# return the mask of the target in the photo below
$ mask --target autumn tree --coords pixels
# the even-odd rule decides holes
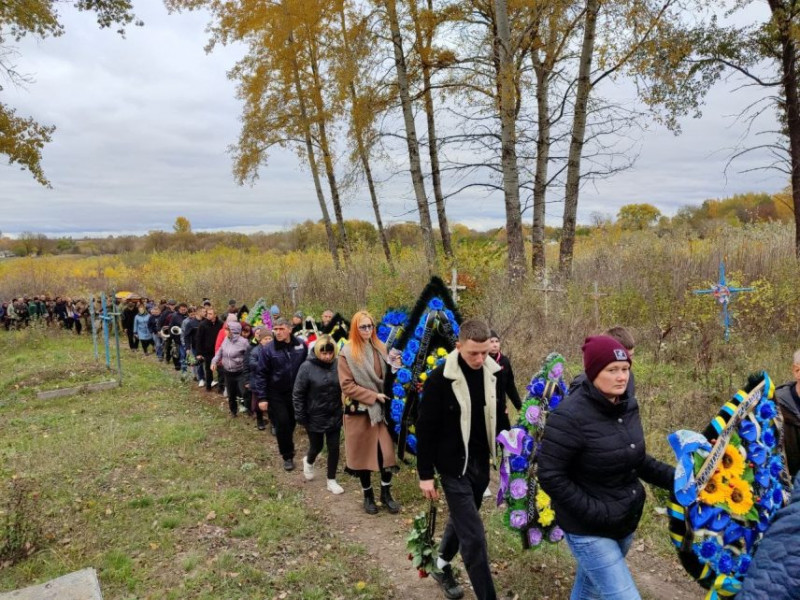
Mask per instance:
[[[186,217],[180,216],[177,217],[173,226],[173,229],[176,234],[188,234],[192,232],[191,223]]]
[[[116,27],[119,34],[124,35],[126,26],[133,24],[142,25],[134,17],[131,0],[74,0],[57,3],[50,0],[15,0],[11,2],[0,2],[0,72],[7,81],[17,84],[24,84],[28,82],[27,78],[18,73],[10,59],[17,51],[14,45],[29,36],[39,39],[63,35],[64,28],[60,20],[59,6],[69,5],[79,10],[96,12],[97,24],[102,28]],[[4,103],[0,103],[0,154],[7,155],[9,163],[28,171],[39,184],[51,187],[41,163],[43,146],[51,141],[55,126],[39,124],[34,118],[19,116],[13,108]]]
[[[617,222],[623,230],[644,230],[656,223],[661,216],[661,212],[656,207],[646,203],[630,204],[621,207],[617,216]]]

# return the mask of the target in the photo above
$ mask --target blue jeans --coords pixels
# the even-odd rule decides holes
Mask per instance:
[[[566,539],[577,564],[575,581],[569,600],[642,600],[625,561],[625,557],[633,541],[633,534],[619,540],[601,537],[576,535],[567,533]]]

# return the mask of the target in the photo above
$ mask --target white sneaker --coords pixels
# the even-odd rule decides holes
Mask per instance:
[[[216,381],[212,381],[211,386],[212,388],[218,385],[218,382]]]
[[[490,498],[492,495],[491,489],[488,487],[487,487],[483,494],[483,497],[486,498]]]
[[[198,383],[198,387],[201,388],[205,386],[205,381],[201,379]]]
[[[309,481],[314,479],[315,475],[314,470],[314,465],[308,463],[305,455],[302,460],[303,468],[303,472],[305,479]]]
[[[335,479],[327,479],[327,489],[335,495],[338,495],[344,493],[344,489],[339,485]]]

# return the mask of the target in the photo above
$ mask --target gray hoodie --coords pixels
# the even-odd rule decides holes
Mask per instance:
[[[221,362],[222,366],[226,372],[234,373],[241,372],[244,368],[244,362],[249,345],[249,341],[241,336],[241,325],[238,323],[229,323],[230,336],[226,336],[217,352],[212,360],[211,366],[214,367]]]

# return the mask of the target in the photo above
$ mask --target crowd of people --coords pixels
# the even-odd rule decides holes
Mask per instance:
[[[249,415],[260,432],[269,428],[275,438],[284,471],[295,471],[295,430],[298,425],[308,432],[308,450],[302,458],[302,475],[307,481],[316,478],[316,460],[327,446],[326,489],[336,495],[345,491],[337,480],[342,436],[344,440],[344,472],[356,476],[362,488],[364,513],[399,512],[402,508],[392,494],[392,478],[398,468],[395,447],[385,418],[390,399],[383,391],[387,375],[401,367],[400,358],[377,337],[377,322],[369,312],[359,311],[351,317],[344,345],[328,332],[334,311],[323,311],[319,324],[297,312],[287,320],[275,305],[270,309],[269,326],[252,326],[245,317],[247,308],[232,301],[220,312],[206,299],[197,306],[171,300],[156,303],[139,298],[126,302],[119,312],[121,328],[132,352],[151,353],[206,391],[227,397],[230,418]],[[548,418],[538,456],[538,475],[541,488],[550,496],[559,524],[578,566],[570,599],[607,598],[637,600],[640,596],[625,560],[643,512],[645,493],[641,480],[669,491],[673,484],[675,468],[647,454],[632,372],[634,341],[629,331],[619,326],[586,340],[582,348],[584,371],[572,383],[567,397]],[[479,511],[486,494],[499,431],[509,426],[507,402],[519,409],[521,404],[510,360],[500,352],[500,337],[483,321],[470,319],[461,324],[455,349],[425,379],[416,427],[418,484],[424,498],[437,499],[441,488],[449,509],[433,575],[447,598],[461,598],[465,594],[450,564],[459,551],[476,596],[482,600],[496,598],[483,523]],[[68,298],[4,302],[3,318],[7,328],[38,319],[70,329],[83,315]],[[800,350],[794,357],[795,380],[778,388],[778,403],[784,418],[784,445],[792,478],[800,467]],[[800,533],[800,512],[795,504],[781,523],[793,519],[789,532]],[[789,581],[800,580],[800,562],[789,568]],[[373,472],[378,474],[380,494],[373,492]],[[767,547],[785,549],[785,542],[767,543]],[[794,499],[800,502],[800,483]]]
[[[0,320],[6,331],[23,328],[37,323],[49,326],[56,326],[73,331],[79,335],[90,327],[90,311],[89,302],[81,298],[75,299],[59,296],[51,297],[43,294],[31,297],[27,296],[16,297],[0,303]]]

